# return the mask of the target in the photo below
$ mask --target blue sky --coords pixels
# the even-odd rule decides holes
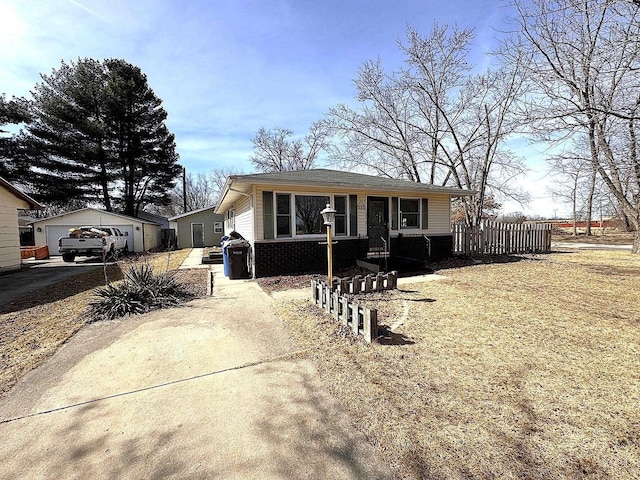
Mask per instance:
[[[40,75],[59,67],[61,60],[76,60],[80,57],[105,58],[122,58],[140,67],[168,112],[168,126],[175,135],[181,162],[191,172],[204,172],[220,167],[250,172],[251,139],[259,128],[285,127],[301,135],[334,104],[353,102],[355,91],[352,83],[362,62],[379,57],[389,71],[399,67],[403,59],[396,41],[404,38],[407,24],[426,35],[435,22],[475,28],[477,37],[472,62],[482,64],[483,52],[490,49],[496,28],[502,27],[508,12],[501,0],[450,0],[446,2],[430,0],[309,1],[305,0],[116,1],[70,0],[0,0],[0,92],[12,96],[28,96]],[[549,214],[543,190],[538,181],[542,174],[534,170],[527,178],[527,187],[533,187],[539,206],[534,203],[526,208],[515,205],[506,205],[506,211],[521,210]]]

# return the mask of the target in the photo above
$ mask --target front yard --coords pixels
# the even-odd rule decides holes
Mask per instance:
[[[368,345],[352,338],[306,299],[274,295],[275,309],[301,348],[316,364],[325,385],[401,479],[444,478],[637,478],[640,458],[640,256],[600,250],[535,256],[512,262],[475,265],[439,270],[447,280],[408,285],[396,291],[373,294],[363,301],[377,307],[387,331],[378,343]],[[105,283],[102,270],[71,279],[0,308],[0,394],[7,391],[20,377],[50,356],[62,343],[86,323],[85,309],[95,287]],[[188,250],[146,258],[161,270],[178,268]],[[289,277],[262,282],[263,289],[291,289],[309,277]],[[185,280],[204,287],[203,270],[188,270]],[[122,278],[121,263],[107,270],[110,280]]]
[[[593,251],[576,253],[558,253],[510,263],[471,266],[437,272],[446,275],[448,280],[411,285],[394,292],[378,294],[370,301],[379,307],[382,322],[398,325],[380,344],[367,345],[343,335],[335,324],[306,300],[276,299],[276,308],[293,336],[315,361],[324,382],[353,419],[401,478],[637,478],[640,463],[640,259],[627,253]]]
[[[146,262],[158,271],[176,270],[191,250],[187,249],[173,252],[130,257],[113,264],[108,265],[105,271],[101,269],[78,275],[65,281],[37,291],[0,307],[0,395],[6,392],[26,373],[44,362],[62,344],[89,321],[86,309],[93,296],[96,288],[105,285],[105,273],[110,282],[121,280],[126,269],[135,262]],[[181,279],[185,282],[191,282],[202,290],[206,288],[202,271],[194,272],[190,270],[190,274]]]

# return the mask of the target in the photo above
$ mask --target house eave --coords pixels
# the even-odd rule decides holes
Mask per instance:
[[[473,196],[478,192],[452,187],[444,187],[427,184],[407,182],[407,185],[396,185],[392,187],[386,187],[378,185],[365,183],[358,185],[338,181],[332,182],[324,182],[310,180],[303,182],[284,179],[260,179],[260,181],[252,181],[251,175],[246,176],[230,176],[227,180],[219,203],[216,208],[216,213],[225,213],[243,196],[248,194],[254,186],[278,186],[302,188],[307,187],[353,191],[359,193],[364,193],[372,191],[380,191],[431,194],[443,194],[453,197]]]

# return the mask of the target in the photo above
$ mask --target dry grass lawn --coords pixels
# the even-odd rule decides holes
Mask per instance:
[[[447,280],[411,285],[393,293],[377,294],[367,301],[377,305],[384,323],[404,322],[378,344],[368,345],[340,334],[334,323],[306,300],[275,300],[276,308],[300,346],[308,349],[325,383],[401,479],[516,478],[546,479],[565,478],[640,478],[640,257],[626,253],[590,251],[577,253],[558,253],[514,263],[479,265],[437,272],[448,276]]]
[[[95,288],[105,285],[105,270],[99,270],[83,273],[57,284],[37,291],[25,297],[17,299],[8,304],[0,306],[0,395],[6,392],[26,373],[44,362],[62,344],[87,323],[85,311]],[[176,270],[190,251],[189,249],[166,253],[133,256],[107,266],[106,274],[110,281],[117,281],[123,278],[123,272],[136,262],[147,262],[157,271]]]

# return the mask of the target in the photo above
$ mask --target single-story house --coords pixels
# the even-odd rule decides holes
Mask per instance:
[[[69,230],[81,226],[112,226],[117,227],[128,236],[127,242],[129,251],[138,252],[146,251],[161,246],[161,225],[155,222],[132,217],[113,212],[109,212],[94,208],[88,207],[32,222],[36,245],[47,245],[51,255],[59,255],[58,244],[58,239],[68,235]]]
[[[254,278],[282,274],[326,271],[326,232],[321,213],[328,203],[337,211],[333,231],[335,243],[333,250],[335,268],[346,268],[356,264],[356,259],[366,258],[373,252],[386,251],[392,256],[436,260],[451,256],[453,243],[451,229],[451,198],[475,194],[466,190],[328,169],[305,170],[229,176],[215,213],[225,215],[225,235],[235,230],[251,244],[251,267]]]
[[[0,178],[0,273],[21,268],[19,221],[18,223],[18,209],[42,209],[43,207],[29,196],[1,177]]]
[[[169,218],[169,222],[170,228],[175,229],[177,238],[177,248],[198,248],[215,246],[219,246],[221,242],[221,238],[224,234],[223,229],[224,215],[219,215],[215,213],[215,206],[209,206]]]

